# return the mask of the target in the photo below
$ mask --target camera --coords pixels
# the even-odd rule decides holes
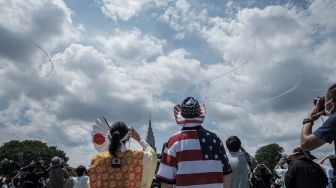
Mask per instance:
[[[325,100],[324,97],[315,97],[314,100],[314,105],[316,106],[318,100],[320,104],[320,106],[318,110],[319,112],[324,111]]]

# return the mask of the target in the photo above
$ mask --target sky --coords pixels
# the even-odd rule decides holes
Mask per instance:
[[[150,115],[155,136],[156,146],[160,152],[163,143],[173,134],[182,128],[175,123],[173,107],[187,97],[192,96],[206,105],[207,113],[203,127],[216,133],[224,142],[230,135],[236,135],[241,139],[244,147],[253,155],[259,147],[272,143],[277,143],[285,149],[285,153],[290,154],[293,148],[299,145],[299,138],[303,120],[313,106],[314,97],[324,95],[327,88],[335,82],[336,50],[336,0],[319,1],[305,0],[300,1],[278,0],[238,0],[234,1],[216,0],[209,1],[191,0],[83,0],[79,1],[67,0],[0,0],[0,145],[13,139],[22,140],[30,139],[43,141],[49,145],[56,146],[67,153],[71,165],[89,165],[90,159],[96,153],[91,140],[92,125],[98,117],[105,116],[110,124],[122,120],[129,126],[133,126],[143,138],[146,134]],[[312,153],[320,158],[329,153],[333,153],[333,144],[326,144]],[[314,130],[323,123],[320,119],[314,126]],[[137,144],[133,140],[130,147],[137,148]]]

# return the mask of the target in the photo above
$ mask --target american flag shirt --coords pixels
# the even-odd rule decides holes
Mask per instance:
[[[181,131],[171,136],[166,145],[164,150],[156,177],[159,181],[170,184],[175,184],[177,188],[185,187],[188,188],[200,188],[198,187],[207,188],[223,188],[223,176],[232,172],[232,170],[227,157],[224,146],[222,142],[217,135],[205,129],[201,126],[194,127],[183,127]]]

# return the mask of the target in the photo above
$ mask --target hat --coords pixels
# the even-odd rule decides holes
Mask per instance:
[[[287,158],[291,159],[296,156],[296,157],[302,155],[303,155],[308,159],[312,160],[317,159],[317,158],[308,151],[304,151],[301,147],[297,147],[293,149],[293,153]]]
[[[192,127],[197,126],[202,124],[204,120],[206,112],[204,102],[200,105],[197,100],[192,97],[187,97],[187,98],[183,100],[182,104],[179,104],[174,107],[174,114],[177,124],[181,125],[185,127]]]
[[[59,166],[63,163],[62,162],[61,158],[57,157],[59,156],[55,156],[55,157],[51,159],[51,163],[50,166],[52,167]]]

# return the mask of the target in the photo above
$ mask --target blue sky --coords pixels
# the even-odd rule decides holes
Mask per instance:
[[[123,121],[134,127],[145,137],[150,113],[158,151],[169,136],[180,129],[173,118],[173,106],[189,96],[194,96],[205,103],[208,112],[203,126],[217,133],[223,141],[232,134],[241,137],[244,147],[252,154],[261,146],[274,142],[280,144],[288,154],[298,144],[302,120],[311,108],[314,97],[323,95],[328,86],[335,82],[335,60],[336,2],[331,0],[321,1],[271,1],[243,0],[239,1],[135,0],[85,0],[81,1],[61,0],[31,0],[23,1],[0,1],[0,120],[0,144],[13,139],[37,139],[65,150],[69,156],[71,165],[89,164],[90,157],[96,153],[91,142],[91,131],[94,121],[103,114],[111,124],[116,121]],[[320,157],[333,151],[333,146],[327,144],[313,153]],[[319,121],[314,127],[315,130],[323,121]]]

